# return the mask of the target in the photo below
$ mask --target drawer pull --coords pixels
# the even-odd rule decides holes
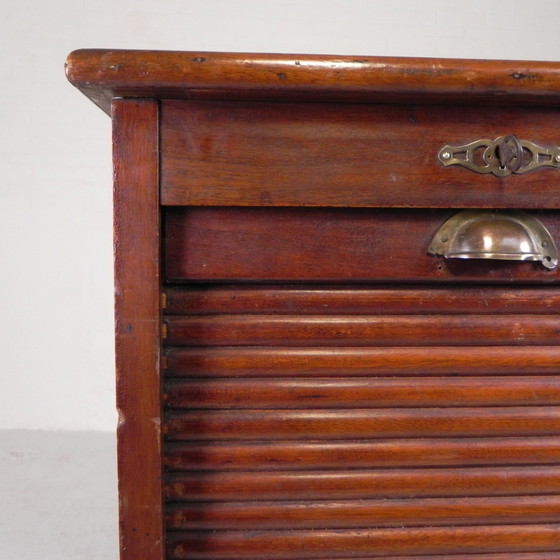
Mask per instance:
[[[465,210],[454,215],[441,226],[434,237],[428,251],[431,255],[441,255],[447,258],[508,260],[519,261],[540,261],[547,269],[553,269],[557,266],[558,258],[556,246],[550,234],[540,221],[523,211],[505,211]]]
[[[526,173],[540,167],[560,167],[560,147],[552,147],[546,148],[525,140],[521,140],[513,134],[497,137],[494,141],[487,139],[482,139],[460,146],[445,145],[438,153],[438,159],[445,166],[458,165],[481,174],[493,173],[495,176],[504,177],[513,173],[518,174]]]

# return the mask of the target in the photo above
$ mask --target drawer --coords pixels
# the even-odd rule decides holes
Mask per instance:
[[[560,114],[556,108],[433,105],[206,102],[170,101],[163,101],[161,119],[161,191],[163,205],[320,206],[471,208],[560,208],[560,171],[552,166],[539,168],[523,174],[514,173],[504,177],[477,173],[458,165],[445,166],[437,156],[445,145],[460,146],[482,139],[494,140],[501,136],[512,134],[543,147],[560,146]]]
[[[458,211],[446,209],[285,208],[209,207],[169,207],[164,209],[165,233],[165,276],[168,281],[234,281],[373,282],[520,283],[559,283],[559,268],[548,270],[539,262],[468,259],[449,259],[428,254],[431,241],[442,224]],[[560,238],[560,213],[553,211],[532,211],[557,242]]]

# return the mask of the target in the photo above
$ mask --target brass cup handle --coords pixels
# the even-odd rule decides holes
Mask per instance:
[[[490,211],[486,210],[464,210],[454,215],[440,227],[433,238],[428,250],[429,254],[442,256],[446,258],[508,260],[515,261],[540,261],[545,268],[554,269],[558,263],[558,253],[553,239],[548,231],[540,221],[526,212],[515,210]]]

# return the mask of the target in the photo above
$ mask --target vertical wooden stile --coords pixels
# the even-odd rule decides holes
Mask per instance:
[[[161,472],[160,324],[159,267],[160,269],[158,170],[158,102],[153,100],[115,100],[112,106],[114,174],[114,197],[117,403],[119,412],[118,439],[121,560],[163,559],[163,542]]]

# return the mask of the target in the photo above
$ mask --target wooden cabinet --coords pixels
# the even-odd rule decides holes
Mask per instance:
[[[560,241],[560,64],[550,63],[125,51],[77,51],[68,57],[68,78],[112,116],[114,127],[115,199],[116,329],[121,550],[122,560],[251,560],[363,559],[551,560],[560,558],[560,310],[559,268],[537,256]],[[528,237],[519,255],[484,253],[484,258],[449,258],[429,251],[444,222],[465,209],[482,210],[491,217],[525,210],[550,232],[550,242]],[[463,148],[480,139],[484,146]]]

